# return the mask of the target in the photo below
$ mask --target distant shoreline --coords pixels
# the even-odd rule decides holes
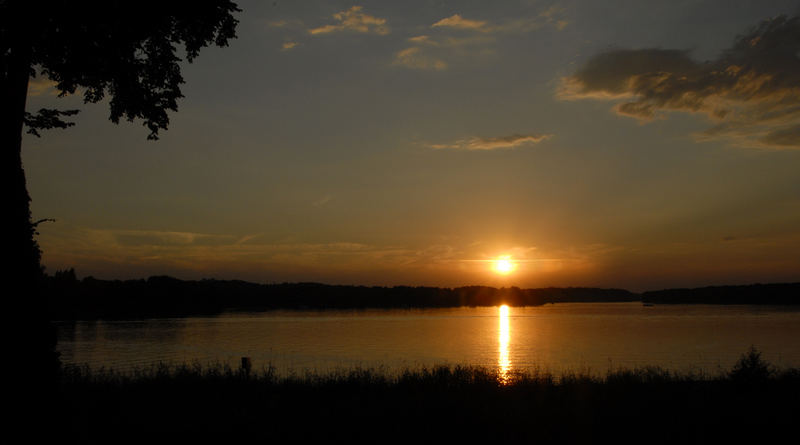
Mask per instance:
[[[281,309],[381,309],[466,307],[508,305],[513,307],[538,306],[550,303],[591,302],[642,302],[646,304],[749,304],[800,305],[800,283],[759,284],[738,286],[717,286],[689,289],[668,289],[637,294],[624,289],[579,287],[522,289],[517,287],[497,288],[486,286],[468,286],[453,288],[398,286],[390,287],[297,283],[263,284],[234,280],[183,280],[166,276],[158,276],[137,280],[99,280],[90,276],[78,281],[72,269],[45,278],[44,292],[49,318],[55,320],[150,318],[213,315],[237,311],[263,311]]]
[[[726,304],[769,305],[795,305],[800,304],[800,282],[793,283],[780,283],[741,285],[713,286],[694,288],[668,289],[643,292],[641,296],[643,302],[657,304]]]

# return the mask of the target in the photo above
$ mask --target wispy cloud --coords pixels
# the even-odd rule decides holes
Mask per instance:
[[[529,32],[537,30],[549,25],[559,30],[563,29],[570,23],[566,18],[566,10],[556,5],[554,5],[533,16],[518,18],[497,23],[493,23],[483,20],[472,19],[464,18],[461,14],[456,14],[442,19],[432,24],[431,28],[447,29],[467,31],[473,31],[483,33],[512,33]]]
[[[313,208],[314,207],[320,207],[324,206],[330,202],[333,198],[330,194],[326,194],[312,203]]]
[[[28,96],[36,96],[57,95],[60,93],[56,88],[57,83],[40,74],[39,76],[30,78],[28,89]]]
[[[418,35],[420,36],[415,36],[408,39],[409,42],[415,44],[426,44],[432,42],[430,36],[426,35]]]
[[[489,30],[486,21],[472,20],[463,18],[460,14],[455,14],[449,17],[444,18],[431,25],[432,28],[441,27],[460,29],[465,29],[485,32]]]
[[[442,60],[424,53],[421,47],[410,47],[399,51],[395,55],[393,64],[413,69],[430,70],[440,71],[447,68],[447,64]]]
[[[474,137],[458,140],[448,144],[428,144],[429,147],[435,149],[476,150],[485,150],[508,149],[515,148],[520,146],[539,143],[552,137],[552,134],[513,134],[508,136],[494,137]]]
[[[384,18],[380,18],[364,13],[362,6],[354,6],[345,11],[337,12],[332,16],[336,23],[324,25],[316,28],[309,29],[309,33],[313,35],[318,35],[327,34],[340,31],[349,31],[363,33],[372,33],[382,35],[389,34],[390,30],[386,24],[387,20]]]
[[[539,18],[546,23],[553,25],[557,30],[562,30],[571,23],[566,19],[566,10],[558,5],[553,5],[540,13],[538,17]]]
[[[168,264],[194,264],[199,267],[206,263],[233,262],[243,261],[256,263],[263,262],[286,262],[299,264],[326,263],[348,257],[369,258],[363,261],[368,264],[370,258],[385,257],[403,250],[395,248],[374,246],[349,241],[324,243],[269,242],[260,233],[241,236],[187,232],[150,230],[120,230],[71,227],[57,227],[42,233],[41,240],[47,247],[48,260],[56,259],[67,264],[79,264],[85,260],[138,264],[152,262]]]
[[[659,49],[617,50],[596,55],[573,75],[563,79],[557,95],[563,100],[597,99],[618,101],[613,110],[620,115],[635,118],[643,122],[666,117],[665,112],[703,113],[715,124],[710,129],[695,135],[698,140],[727,139],[740,146],[767,148],[800,148],[800,22],[800,17],[781,16],[762,23],[736,39],[733,45],[716,60],[700,63],[691,58],[688,51]]]
[[[43,233],[42,240],[46,247],[46,259],[50,264],[80,266],[89,262],[93,263],[126,264],[140,266],[150,264],[201,270],[210,266],[229,263],[254,265],[279,264],[283,267],[294,266],[331,268],[356,266],[360,268],[432,267],[459,262],[465,258],[490,258],[480,253],[481,245],[460,246],[448,242],[436,243],[415,248],[396,246],[374,245],[349,241],[318,243],[269,241],[263,234],[252,234],[241,236],[174,231],[98,229],[69,226],[53,227]],[[502,250],[518,259],[532,258],[533,248],[515,248]]]
[[[481,34],[482,35],[461,37],[420,35],[408,38],[407,40],[411,46],[395,53],[393,65],[413,69],[441,71],[447,69],[449,65],[446,59],[452,60],[459,57],[474,57],[494,53],[488,46],[497,40],[492,36]]]
[[[44,264],[51,270],[75,267],[81,275],[93,275],[103,278],[136,278],[157,274],[168,274],[180,277],[240,278],[257,281],[318,280],[335,283],[364,284],[431,284],[457,286],[493,279],[492,262],[499,256],[508,254],[519,267],[517,273],[524,286],[618,284],[618,276],[631,274],[652,275],[653,260],[667,271],[670,264],[697,257],[698,246],[665,246],[656,259],[640,252],[635,246],[590,245],[543,246],[527,244],[508,244],[462,239],[457,236],[443,236],[426,244],[411,246],[384,245],[345,240],[330,242],[275,241],[262,234],[233,235],[151,230],[106,230],[51,224],[43,232],[40,241],[44,251]],[[800,246],[800,237],[767,239],[739,239],[725,243],[726,249],[718,255],[730,255],[731,249],[751,255],[759,252],[772,260],[777,252],[785,252],[786,245]],[[784,255],[776,262],[768,262],[770,266],[778,264],[785,270],[797,270],[797,256]],[[742,265],[743,271],[754,266],[753,262]],[[724,242],[715,237],[712,244],[718,245]],[[714,252],[703,246],[701,252]],[[665,254],[669,263],[660,262]]]
[[[296,19],[288,20],[290,19],[281,19],[279,20],[274,20],[266,22],[266,26],[270,28],[295,28],[304,26],[303,21]]]
[[[291,50],[295,48],[299,45],[299,43],[295,41],[286,41],[282,44],[281,49],[283,51],[287,51]]]
[[[452,36],[438,36],[434,37],[427,35],[419,35],[407,39],[408,42],[418,47],[422,47],[443,48],[448,50],[457,49],[469,46],[475,46],[493,43],[497,41],[495,37],[483,35],[475,35],[454,37]]]
[[[409,47],[395,53],[393,65],[412,69],[442,71],[460,60],[468,60],[495,54],[494,46],[503,35],[520,34],[534,31],[548,25],[560,30],[568,23],[563,17],[564,9],[553,6],[532,17],[524,17],[498,23],[464,17],[459,13],[441,19],[431,24],[429,33],[408,38]]]

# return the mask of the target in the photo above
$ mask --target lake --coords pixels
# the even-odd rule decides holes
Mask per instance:
[[[241,356],[251,357],[255,371],[272,365],[279,374],[332,371],[360,366],[390,371],[442,364],[467,364],[499,369],[501,373],[538,370],[555,372],[574,371],[603,375],[610,369],[653,365],[678,371],[716,372],[729,369],[752,344],[764,353],[762,357],[778,367],[800,367],[800,308],[765,306],[660,305],[650,307],[637,303],[565,303],[531,307],[493,307],[395,310],[314,311],[276,311],[252,313],[227,313],[219,316],[121,321],[57,322],[62,362],[123,371],[146,368],[158,363],[226,363],[238,368]]]

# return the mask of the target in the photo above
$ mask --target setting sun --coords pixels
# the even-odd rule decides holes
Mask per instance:
[[[503,275],[507,275],[513,272],[517,268],[517,264],[510,259],[512,258],[508,255],[504,255],[506,256],[501,256],[494,260],[493,269],[496,273]]]

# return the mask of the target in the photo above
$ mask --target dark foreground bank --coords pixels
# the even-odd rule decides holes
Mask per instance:
[[[617,371],[599,379],[583,375],[514,375],[505,382],[494,371],[468,367],[442,367],[411,371],[393,377],[371,370],[355,370],[337,375],[278,378],[267,370],[247,374],[241,370],[193,367],[161,368],[130,376],[72,368],[64,369],[57,405],[59,432],[72,441],[140,441],[155,442],[218,439],[228,443],[552,443],[771,443],[786,434],[796,438],[800,395],[800,370],[775,371],[752,350],[728,373],[713,377],[674,374],[660,369]]]

